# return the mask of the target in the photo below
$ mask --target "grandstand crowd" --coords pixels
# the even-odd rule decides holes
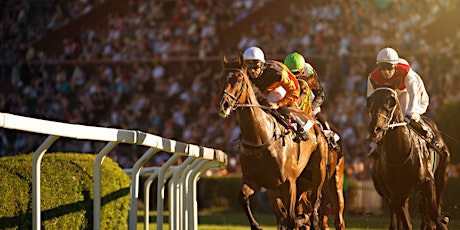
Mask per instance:
[[[2,12],[0,43],[1,79],[12,87],[3,87],[0,96],[0,111],[15,114],[71,123],[139,130],[180,141],[224,150],[229,156],[229,165],[226,173],[239,173],[237,147],[239,130],[235,117],[228,119],[219,118],[216,111],[221,58],[223,54],[236,54],[251,46],[262,47],[268,59],[282,60],[289,52],[300,51],[317,70],[326,93],[326,99],[322,109],[327,118],[342,132],[348,173],[357,178],[368,179],[371,162],[368,158],[366,95],[367,75],[375,66],[375,55],[384,46],[393,46],[423,78],[431,98],[428,116],[433,116],[439,106],[448,101],[460,100],[460,22],[454,27],[455,35],[433,43],[428,43],[425,27],[447,12],[460,8],[457,0],[396,1],[314,0],[307,4],[288,3],[289,14],[279,21],[267,15],[252,25],[250,31],[245,31],[234,45],[223,44],[219,37],[220,33],[240,23],[274,0],[130,0],[125,14],[107,14],[107,24],[100,28],[84,27],[79,36],[63,39],[63,49],[58,55],[35,49],[33,45],[53,29],[64,27],[71,21],[81,17],[108,0],[39,1],[33,8],[40,7],[40,15],[32,14],[30,0],[9,0],[0,2]],[[44,137],[0,128],[0,157],[34,151]],[[109,155],[124,168],[132,167],[142,149],[135,146],[122,146]],[[59,146],[60,151],[93,152],[99,151],[102,143],[66,140]],[[170,155],[161,152],[151,164],[160,164]]]

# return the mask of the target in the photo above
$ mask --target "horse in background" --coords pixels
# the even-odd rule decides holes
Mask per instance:
[[[344,172],[345,158],[341,156],[335,151],[330,148],[328,149],[332,152],[328,155],[327,170],[327,174],[325,183],[323,187],[321,204],[319,212],[320,223],[321,229],[329,229],[328,223],[328,203],[330,202],[332,210],[334,217],[334,225],[336,230],[345,230],[344,207],[345,207],[344,200],[343,186],[344,182]],[[340,139],[338,145],[343,149],[343,145]]]
[[[369,129],[370,138],[378,144],[379,156],[375,161],[371,175],[377,192],[388,202],[391,212],[391,221],[389,229],[412,229],[408,207],[408,200],[414,191],[421,192],[420,212],[422,217],[421,229],[447,229],[448,218],[441,215],[442,199],[448,178],[448,165],[450,161],[450,154],[445,146],[445,154],[439,154],[427,148],[425,140],[418,135],[406,124],[395,90],[384,87],[376,90],[368,99],[368,106],[371,117]],[[440,136],[439,132],[434,123],[423,116],[424,121]],[[436,159],[433,163],[430,154]]]
[[[241,53],[237,60],[230,62],[224,57],[222,63],[223,68],[220,86],[221,93],[218,108],[220,116],[226,118],[236,111],[241,132],[240,137],[240,151],[239,156],[242,172],[242,185],[239,200],[250,223],[251,229],[260,229],[259,224],[255,219],[250,208],[249,198],[262,187],[266,188],[272,210],[276,216],[279,229],[305,228],[307,222],[303,208],[300,201],[302,195],[306,196],[308,188],[311,192],[308,197],[312,204],[311,229],[318,229],[318,210],[320,205],[321,193],[326,174],[327,143],[318,126],[313,123],[311,127],[306,130],[310,138],[306,141],[294,142],[295,134],[279,123],[269,112],[271,108],[259,104],[256,94],[258,90],[252,83],[247,75],[243,62],[243,57]],[[304,183],[299,183],[299,178],[307,174],[311,177],[311,187],[303,187]],[[314,118],[300,111],[305,121],[313,122]],[[305,172],[308,163],[310,172]]]
[[[324,186],[323,184],[322,199],[319,213],[320,229],[329,229],[328,223],[329,204],[332,209],[332,213],[334,216],[334,225],[336,230],[345,230],[344,209],[344,196],[343,192],[344,176],[344,170],[345,160],[343,154],[343,147],[342,140],[337,129],[330,124],[329,123],[329,128],[341,138],[337,141],[341,150],[337,151],[331,146],[329,146],[329,152],[327,160],[327,176]],[[310,87],[312,85],[317,88],[319,83],[315,80],[302,75],[297,78],[302,92],[294,107],[310,113],[311,113],[311,106],[312,94]],[[327,127],[321,127],[322,125],[318,122],[321,128],[324,129]],[[328,137],[332,139],[336,137]]]

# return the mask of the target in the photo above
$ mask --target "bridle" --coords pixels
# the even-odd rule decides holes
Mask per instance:
[[[239,90],[235,96],[229,93],[225,90],[223,92],[223,96],[220,103],[222,103],[226,96],[227,97],[231,99],[231,101],[229,105],[231,109],[232,110],[236,110],[237,108],[248,107],[257,107],[261,108],[265,110],[273,110],[270,107],[261,105],[245,104],[239,103],[240,100],[244,92],[248,90],[248,86],[246,82],[244,80]],[[239,72],[244,75],[245,75],[244,70],[239,68],[227,68],[222,71],[224,72],[228,72],[235,71]]]
[[[238,107],[239,101],[240,100],[242,96],[244,91],[247,90],[247,84],[244,82],[243,81],[242,85],[235,96],[229,93],[225,90],[223,91],[223,95],[220,103],[221,105],[226,97],[229,98],[229,107],[232,109],[230,110],[234,110]],[[236,68],[227,68],[223,70],[223,72],[227,72],[236,71],[242,73],[240,74],[244,74],[244,72],[242,69]],[[228,82],[228,78],[227,76],[227,80]]]
[[[380,127],[382,129],[383,133],[382,137],[383,136],[384,136],[387,130],[392,129],[396,127],[402,126],[406,126],[407,124],[407,122],[395,122],[394,119],[395,111],[397,106],[396,105],[392,107],[390,112],[390,116],[386,116],[382,114],[377,114],[377,115],[385,118],[386,120],[386,124]],[[391,92],[393,97],[397,100],[397,94],[395,90],[390,88],[385,87],[383,88],[377,88],[374,93],[380,90],[386,90]],[[373,105],[372,103],[371,107],[371,109]]]

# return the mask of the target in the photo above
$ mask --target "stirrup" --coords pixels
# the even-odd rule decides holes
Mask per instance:
[[[299,127],[298,126],[296,133],[297,137],[301,140],[306,141],[304,140],[308,140],[308,135],[303,128]]]
[[[434,136],[430,139],[427,138],[426,143],[427,141],[427,147],[430,148],[434,149],[437,152],[442,155],[446,154],[445,153],[443,149],[443,146],[440,141],[439,137],[435,136]]]
[[[334,139],[329,139],[328,141],[330,145],[334,151],[339,152],[341,151],[341,149],[338,143],[333,140]]]

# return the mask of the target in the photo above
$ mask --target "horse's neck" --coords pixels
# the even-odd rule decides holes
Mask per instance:
[[[384,138],[384,149],[387,153],[387,157],[388,157],[396,161],[404,160],[408,158],[411,151],[411,141],[409,129],[406,124],[402,126],[398,126],[391,129],[387,130]],[[404,121],[398,121],[394,123],[401,123]],[[398,120],[403,120],[402,118]]]
[[[239,121],[242,139],[247,143],[254,144],[254,145],[261,144],[268,142],[274,135],[274,126],[275,122],[273,117],[262,109],[259,104],[251,88],[248,93],[247,104],[252,106],[248,107],[239,108],[238,113]]]

